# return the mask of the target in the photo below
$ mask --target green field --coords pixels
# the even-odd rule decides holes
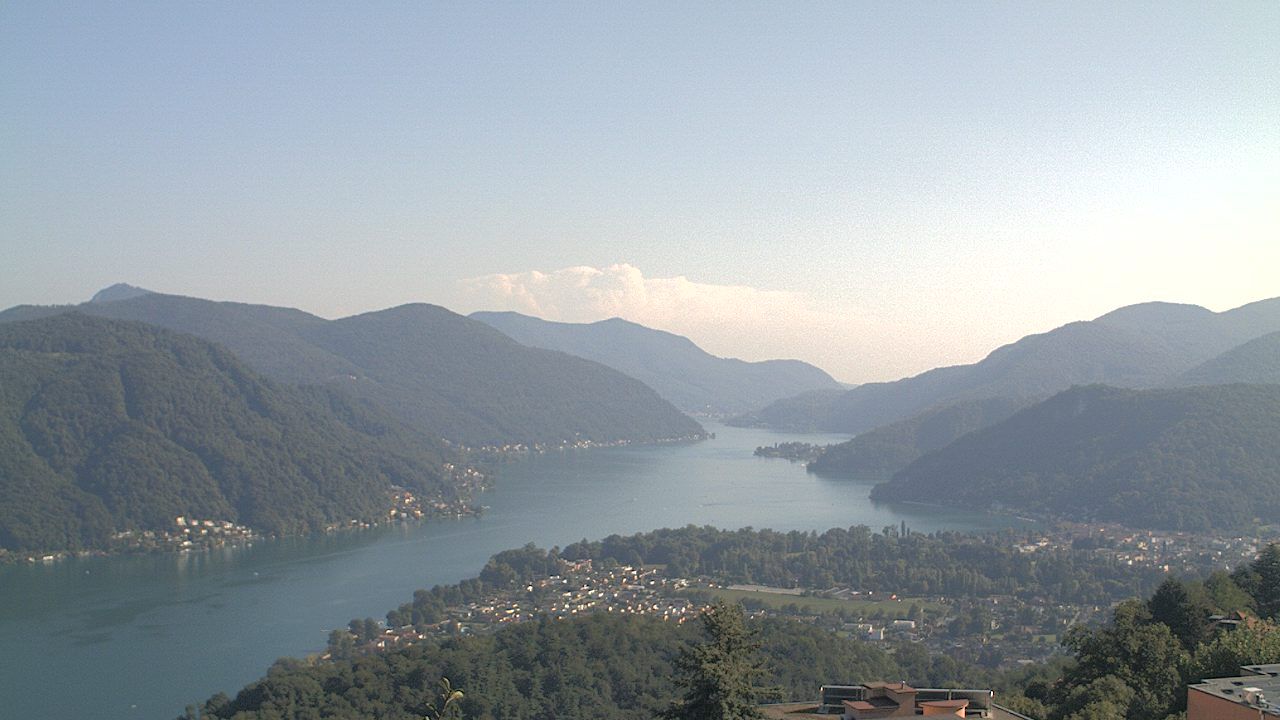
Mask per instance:
[[[851,599],[847,600],[756,591],[714,588],[696,588],[696,591],[727,602],[757,601],[771,608],[777,609],[793,604],[803,609],[808,606],[813,613],[851,612],[866,616],[879,613],[892,618],[905,618],[912,605],[917,603],[926,614],[945,614],[946,607],[935,602],[909,598],[894,600]]]

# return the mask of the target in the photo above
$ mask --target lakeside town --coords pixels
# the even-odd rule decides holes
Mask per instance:
[[[177,516],[170,527],[158,530],[127,530],[111,534],[109,546],[102,549],[40,553],[16,553],[0,550],[0,563],[17,562],[50,564],[67,558],[153,552],[195,552],[230,546],[247,545],[271,536],[225,519],[211,519]],[[457,495],[449,497],[440,491],[427,496],[405,487],[393,486],[388,490],[388,507],[385,517],[375,521],[353,519],[323,527],[324,533],[368,529],[388,523],[480,516],[484,510],[473,499],[489,487],[489,477],[474,467],[445,463],[442,467],[450,476]]]
[[[503,626],[545,618],[561,619],[594,612],[645,615],[680,624],[696,617],[705,606],[718,599],[741,603],[752,617],[784,617],[818,625],[850,638],[892,646],[908,643],[996,670],[1040,662],[1063,652],[1059,639],[1072,625],[1102,623],[1110,610],[1109,606],[1074,604],[1038,596],[993,595],[984,597],[904,596],[891,592],[845,587],[822,588],[776,587],[732,583],[723,578],[671,576],[663,565],[636,566],[560,558],[554,575],[535,577],[517,589],[492,593],[482,598],[446,607],[442,617],[431,623],[393,627],[355,623],[348,630],[335,632],[320,660],[385,650],[429,638],[490,632]],[[1033,554],[1071,547],[1087,547],[1092,554],[1132,567],[1189,575],[1229,569],[1253,558],[1264,539],[1139,531],[1110,525],[1065,524],[1021,535],[1015,547],[1019,553]]]

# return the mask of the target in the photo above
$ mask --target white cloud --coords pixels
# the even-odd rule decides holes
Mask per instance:
[[[834,319],[813,307],[804,295],[787,291],[764,290],[748,286],[699,283],[682,276],[663,278],[646,278],[640,269],[629,264],[616,264],[601,268],[578,266],[547,272],[534,271],[483,276],[460,281],[469,305],[491,309],[512,310],[554,321],[589,322],[615,317],[688,336],[710,352],[754,360],[772,357],[794,357],[811,354],[813,337],[800,348],[791,341],[820,328],[831,328]]]

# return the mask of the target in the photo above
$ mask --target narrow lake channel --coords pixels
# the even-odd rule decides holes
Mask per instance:
[[[717,438],[689,445],[600,449],[535,456],[501,466],[495,488],[480,499],[489,508],[483,517],[385,528],[366,532],[262,542],[246,547],[200,553],[73,559],[47,565],[0,566],[0,715],[17,718],[172,718],[218,691],[232,692],[261,675],[278,656],[301,656],[323,648],[329,631],[355,617],[377,617],[410,598],[414,589],[475,576],[492,553],[532,542],[544,547],[686,524],[808,530],[864,524],[876,530],[905,521],[912,530],[982,529],[1009,525],[1013,519],[933,507],[872,504],[869,483],[821,478],[786,460],[753,458],[754,447],[792,440],[814,443],[840,442],[848,436],[789,434],[704,423]]]

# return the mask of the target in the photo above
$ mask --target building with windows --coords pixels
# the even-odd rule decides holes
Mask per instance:
[[[1210,679],[1188,686],[1187,711],[1187,720],[1255,720],[1280,719],[1280,664],[1243,666],[1240,676]]]

